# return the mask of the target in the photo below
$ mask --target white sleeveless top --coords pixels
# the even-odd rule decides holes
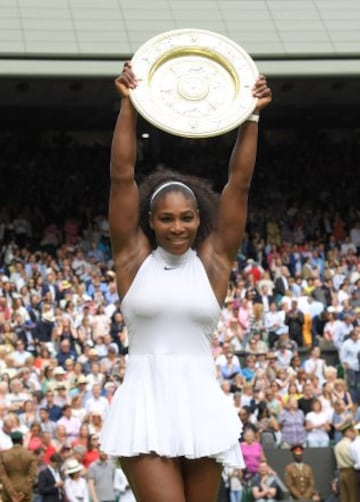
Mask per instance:
[[[224,465],[242,468],[244,464],[238,441],[242,426],[234,408],[220,388],[215,376],[215,366],[210,345],[212,335],[217,325],[221,310],[210,284],[205,270],[195,251],[190,248],[184,255],[170,255],[160,247],[145,259],[123,301],[121,308],[128,331],[129,343],[129,353],[124,381],[115,394],[100,439],[102,449],[112,456],[130,456],[153,452],[166,457],[184,456],[188,458],[213,457]]]

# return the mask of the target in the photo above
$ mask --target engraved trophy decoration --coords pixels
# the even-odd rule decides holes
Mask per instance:
[[[137,88],[130,91],[130,98],[137,111],[150,123],[156,127],[174,135],[191,138],[202,138],[216,136],[233,130],[248,118],[256,107],[257,99],[252,96],[252,88],[259,73],[254,62],[245,50],[228,38],[210,31],[194,29],[181,29],[163,33],[150,39],[136,51],[132,59],[133,70],[139,81]]]

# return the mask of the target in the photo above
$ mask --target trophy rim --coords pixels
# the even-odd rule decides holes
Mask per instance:
[[[257,98],[252,96],[251,90],[259,74],[256,64],[247,52],[238,44],[224,35],[207,30],[191,28],[173,30],[161,33],[151,38],[136,50],[131,61],[133,70],[139,81],[138,87],[129,90],[129,97],[136,110],[144,119],[157,128],[173,135],[188,138],[206,138],[222,135],[235,129],[245,121],[253,112],[257,104]],[[159,73],[167,66],[171,69],[178,63],[188,65],[193,61],[203,63],[205,70],[211,69],[210,73],[217,72],[216,77],[220,79],[224,94],[232,97],[225,107],[216,114],[203,114],[193,120],[185,120],[181,113],[175,114],[172,109],[164,107],[161,97],[157,95],[154,83]],[[191,97],[185,96],[184,104],[190,106]],[[206,72],[203,81],[207,77]]]

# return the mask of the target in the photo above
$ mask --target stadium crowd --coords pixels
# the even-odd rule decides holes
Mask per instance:
[[[240,443],[247,471],[224,471],[232,500],[239,500],[250,481],[254,487],[267,472],[263,462],[268,448],[323,447],[337,445],[349,423],[360,424],[360,209],[351,198],[351,186],[347,191],[347,203],[341,211],[334,202],[326,185],[318,193],[317,203],[305,204],[288,189],[288,197],[281,199],[282,179],[277,183],[274,179],[263,199],[256,193],[249,212],[248,231],[230,276],[228,293],[212,343],[212,348],[219,384],[238,411],[243,427]],[[123,380],[126,367],[128,340],[115,281],[106,212],[86,197],[94,189],[85,183],[85,169],[67,178],[56,170],[39,179],[49,161],[66,165],[69,174],[82,154],[91,163],[105,156],[102,147],[88,149],[73,148],[70,154],[57,158],[55,151],[39,160],[18,159],[10,185],[16,186],[16,172],[33,162],[40,170],[32,169],[28,189],[31,196],[25,194],[26,184],[20,185],[16,202],[8,201],[0,209],[0,450],[10,449],[14,432],[22,432],[24,447],[36,455],[40,469],[47,465],[62,463],[65,480],[78,471],[87,482],[83,496],[101,502],[133,496],[118,466],[112,491],[100,496],[94,484],[99,466],[109,462],[98,444],[99,434],[114,393]],[[82,185],[82,202],[74,210],[74,196]],[[336,355],[336,362],[331,364],[323,355],[329,351]],[[49,201],[48,211],[44,210],[42,198]],[[354,469],[360,469],[360,461],[354,459]],[[33,492],[41,499],[37,483]],[[106,182],[99,181],[101,188],[106,187]],[[69,481],[67,497],[71,500]],[[56,188],[58,177],[62,185]]]

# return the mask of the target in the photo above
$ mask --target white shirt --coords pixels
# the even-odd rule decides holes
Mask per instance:
[[[279,311],[275,311],[275,312],[270,311],[265,314],[265,321],[264,319],[265,328],[269,331],[273,331],[279,328],[283,323],[283,317]]]
[[[88,487],[85,479],[80,477],[77,481],[70,478],[66,478],[64,486],[66,496],[69,502],[89,502],[89,498]]]
[[[95,411],[100,413],[103,419],[106,417],[109,407],[109,403],[107,399],[103,396],[98,397],[100,398],[91,397],[86,401],[85,408],[87,413],[92,413]]]
[[[311,374],[313,373],[319,378],[319,382],[321,386],[325,381],[324,372],[324,371],[326,367],[326,364],[324,359],[315,359],[311,357],[309,359],[305,360],[304,364],[304,368],[307,374]]]
[[[305,415],[305,420],[311,424],[315,428],[307,433],[307,439],[317,439],[328,438],[328,435],[326,431],[320,428],[322,426],[327,422],[327,415],[322,411],[318,413],[311,411]]]
[[[13,444],[11,439],[9,435],[5,433],[1,428],[0,430],[0,451],[7,450],[11,448],[12,448]]]
[[[354,464],[354,469],[359,470],[360,470],[360,435],[359,435],[351,442],[350,447],[350,455],[353,460]]]
[[[341,345],[339,354],[341,363],[347,363],[350,369],[355,371],[359,371],[359,360],[358,355],[360,351],[360,340],[355,341],[351,338],[349,338]]]

